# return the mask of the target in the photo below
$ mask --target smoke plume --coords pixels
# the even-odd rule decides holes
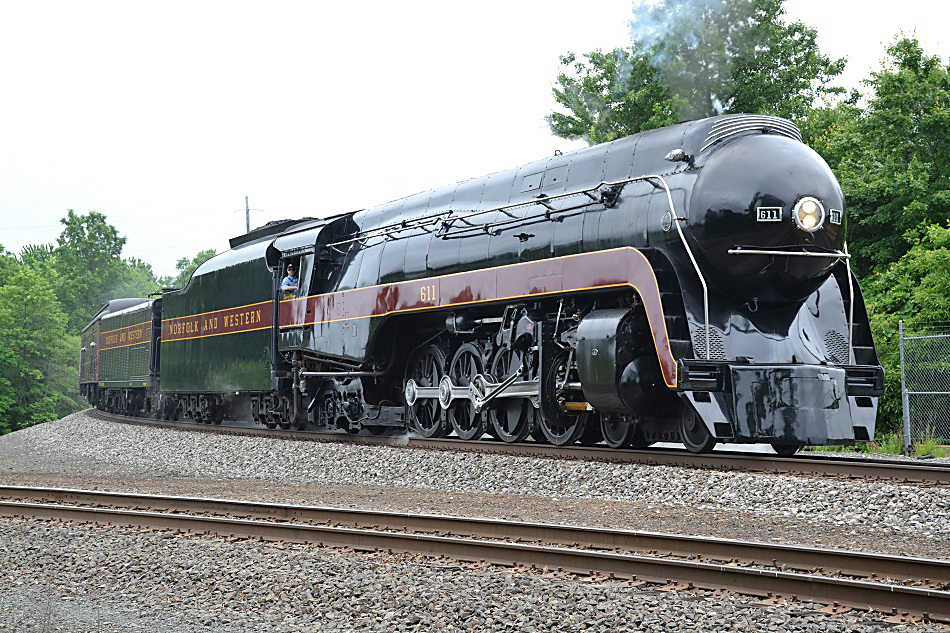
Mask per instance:
[[[630,32],[634,51],[646,55],[658,72],[659,78],[670,92],[680,98],[679,115],[681,119],[693,119],[719,114],[729,105],[726,87],[732,75],[735,53],[749,36],[748,27],[756,10],[754,0],[662,0],[655,2],[640,0],[634,4]]]

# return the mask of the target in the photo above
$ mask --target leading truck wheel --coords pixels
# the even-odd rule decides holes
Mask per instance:
[[[626,448],[631,445],[638,430],[635,420],[631,417],[618,414],[602,414],[600,417],[600,429],[604,440],[607,445],[612,448]]]
[[[684,403],[683,410],[680,422],[680,429],[681,441],[690,452],[695,453],[707,453],[711,451],[716,443],[716,439],[709,432],[704,422],[689,403]]]
[[[772,443],[771,445],[774,451],[780,456],[789,457],[799,452],[803,448],[804,444],[784,444]]]

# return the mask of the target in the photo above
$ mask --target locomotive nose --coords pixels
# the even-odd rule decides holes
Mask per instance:
[[[804,296],[825,279],[838,259],[833,257],[765,254],[760,252],[820,253],[840,251],[844,244],[843,196],[840,186],[827,164],[818,154],[800,142],[782,136],[764,134],[739,138],[716,150],[703,165],[689,205],[688,230],[693,244],[723,291],[743,301],[754,296],[766,301],[793,300]]]

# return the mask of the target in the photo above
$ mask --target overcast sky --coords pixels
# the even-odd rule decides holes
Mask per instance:
[[[173,273],[176,260],[205,248],[227,249],[227,239],[244,232],[244,195],[250,196],[252,228],[273,219],[326,215],[370,206],[425,189],[503,169],[580,145],[550,136],[543,118],[554,106],[551,91],[561,53],[627,45],[631,0],[430,2],[399,2],[3,2],[0,9],[0,244],[15,253],[26,243],[54,242],[67,209],[103,212],[128,240],[124,254],[146,260],[161,274]],[[851,58],[843,83],[854,88],[882,59],[884,47],[900,30],[915,32],[930,53],[950,58],[949,5],[941,0],[867,1],[787,0],[789,15],[817,27],[822,51]]]

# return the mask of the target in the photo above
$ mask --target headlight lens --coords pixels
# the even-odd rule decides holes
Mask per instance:
[[[805,197],[798,201],[793,210],[793,218],[797,226],[801,229],[807,232],[814,232],[820,229],[824,224],[826,217],[825,209],[819,200],[811,196]]]

